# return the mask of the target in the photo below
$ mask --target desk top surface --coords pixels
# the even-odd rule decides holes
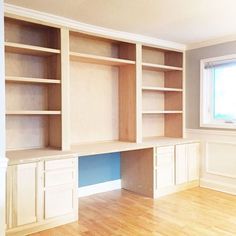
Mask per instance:
[[[21,150],[7,151],[6,155],[9,160],[9,165],[21,164],[40,161],[45,160],[49,160],[61,158],[76,157],[93,155],[109,153],[129,151],[157,147],[189,143],[200,142],[197,140],[177,138],[157,137],[159,138],[150,138],[146,139],[141,143],[114,141],[101,142],[72,145],[70,151],[63,151],[50,148],[29,149],[25,150]]]

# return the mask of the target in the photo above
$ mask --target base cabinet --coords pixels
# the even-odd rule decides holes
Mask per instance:
[[[170,146],[149,148],[140,150],[124,152],[121,155],[121,168],[122,188],[135,192],[142,195],[155,198],[183,190],[193,187],[199,186],[199,156],[200,143],[183,143],[185,144],[168,145]]]
[[[40,231],[51,227],[78,220],[78,201],[76,192],[77,192],[78,171],[77,158],[72,157],[60,160],[42,161],[32,163],[15,165],[8,167],[7,176],[7,235],[26,235],[30,233]]]

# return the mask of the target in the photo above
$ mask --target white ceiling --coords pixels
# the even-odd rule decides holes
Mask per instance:
[[[82,22],[117,30],[140,34],[185,44],[191,44],[204,41],[236,34],[236,0],[42,0],[38,1],[26,0],[6,0],[5,2],[23,7],[45,12],[65,17]]]

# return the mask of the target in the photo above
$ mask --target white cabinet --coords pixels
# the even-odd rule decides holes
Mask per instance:
[[[189,144],[184,144],[176,145],[176,150],[175,154],[176,158],[175,164],[176,168],[176,184],[181,184],[200,179],[199,178],[199,156],[200,144],[198,143],[191,143]]]
[[[23,225],[35,223],[38,221],[38,217],[40,206],[39,207],[40,202],[38,198],[38,194],[42,185],[42,182],[40,176],[40,169],[42,163],[31,163],[27,164],[16,165],[8,167],[7,186],[7,196],[8,194],[7,201],[8,201],[7,206],[7,220],[8,228],[18,227]]]
[[[7,176],[7,235],[25,235],[37,230],[37,226],[40,231],[48,227],[47,225],[52,226],[52,221],[54,225],[61,224],[62,221],[67,222],[76,221],[78,216],[78,201],[77,197],[78,177],[78,165],[77,158],[64,158],[66,159],[47,161],[42,161],[31,163],[14,165],[8,167]]]
[[[167,187],[174,185],[174,146],[167,146],[169,147],[164,147],[156,148],[155,163],[157,164],[155,165],[156,171],[156,188],[159,189]]]

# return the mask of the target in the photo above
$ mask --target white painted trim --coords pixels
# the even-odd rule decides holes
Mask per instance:
[[[79,187],[78,190],[78,195],[79,199],[81,197],[89,196],[94,194],[106,192],[114,190],[121,189],[121,179],[117,179],[119,180],[110,181],[102,183],[91,185],[83,187]]]
[[[236,143],[230,142],[222,142],[218,141],[218,142],[215,141],[213,142],[210,141],[205,143],[205,157],[206,173],[209,174],[219,176],[225,177],[228,178],[236,179],[236,175],[231,175],[220,172],[211,171],[209,165],[209,144],[217,144],[232,145],[236,145]]]
[[[207,40],[202,42],[198,42],[186,45],[186,50],[190,50],[206,47],[212,46],[225,43],[229,42],[236,41],[236,35],[234,34],[235,35],[230,35],[223,37]]]
[[[170,41],[155,38],[138,34],[130,33],[111,29],[92,25],[73,20],[63,17],[30,9],[25,8],[17,6],[10,4],[4,3],[5,14],[8,16],[20,16],[26,19],[32,19],[46,23],[50,23],[56,25],[60,27],[66,27],[80,32],[93,34],[99,36],[107,37],[112,38],[119,40],[128,41],[136,43],[139,42],[147,45],[180,51],[186,50],[186,45]]]
[[[208,188],[222,192],[228,193],[231,194],[236,195],[236,186],[232,184],[228,184],[217,181],[213,181],[208,179],[200,179],[200,187],[203,187]]]
[[[204,135],[211,135],[224,136],[235,137],[236,135],[236,131],[227,131],[221,130],[205,129],[186,129],[185,132],[187,134]]]

